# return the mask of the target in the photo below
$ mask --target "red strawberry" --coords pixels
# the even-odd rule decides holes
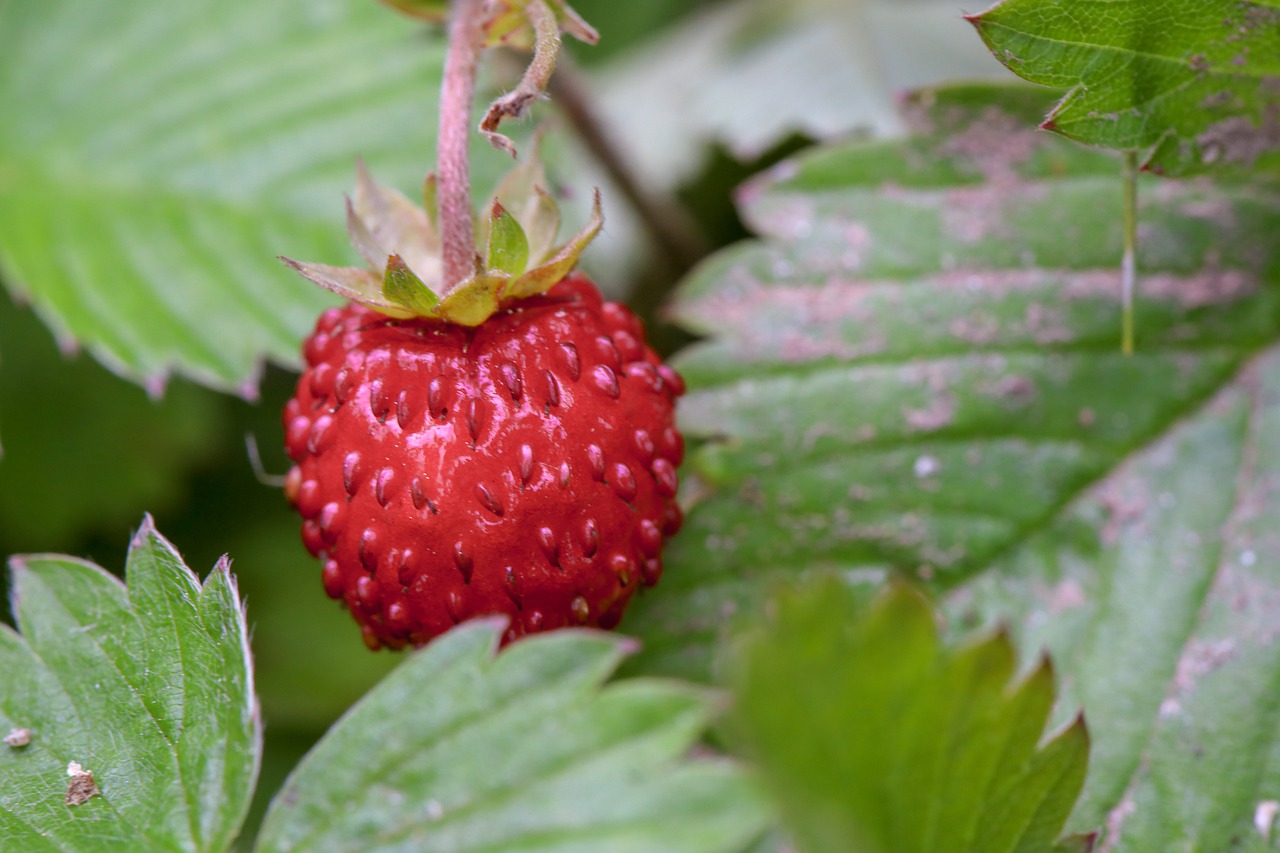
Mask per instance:
[[[684,443],[674,426],[673,405],[684,384],[645,344],[640,322],[623,306],[605,302],[585,276],[572,275],[542,295],[523,299],[472,328],[433,319],[394,319],[355,303],[323,313],[304,348],[308,366],[285,412],[286,446],[296,464],[288,476],[287,495],[303,517],[303,540],[310,551],[324,560],[324,590],[348,604],[370,647],[420,644],[475,614],[507,613],[512,619],[507,638],[568,625],[614,626],[639,584],[652,585],[660,577],[662,540],[676,531],[682,518],[674,498]]]

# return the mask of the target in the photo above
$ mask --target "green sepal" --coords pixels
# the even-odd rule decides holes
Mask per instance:
[[[443,298],[427,316],[466,326],[478,326],[499,310],[501,305],[503,290],[510,277],[501,273],[485,272],[466,280]]]
[[[511,280],[503,291],[502,299],[521,299],[544,292],[566,277],[576,264],[588,244],[597,236],[603,225],[603,215],[599,188],[594,191],[592,210],[588,223],[553,255],[550,260]]]
[[[502,4],[498,4],[498,9],[485,23],[485,47],[505,46],[527,49],[531,48],[535,40],[535,31],[527,9],[529,0],[509,0]],[[563,0],[542,0],[555,19],[558,28],[582,42],[593,45],[599,42],[599,33]],[[390,3],[401,2],[413,4],[415,0],[383,0]]]
[[[383,278],[381,292],[386,299],[409,310],[412,314],[425,315],[433,311],[441,299],[423,282],[419,279],[398,254],[393,254],[388,257]]]
[[[475,327],[513,301],[544,293],[568,275],[603,224],[600,192],[596,189],[590,218],[586,226],[561,247],[554,244],[560,221],[559,207],[544,187],[545,177],[539,162],[532,158],[511,171],[499,186],[484,215],[475,222],[477,273],[447,292],[443,285],[442,245],[436,224],[438,185],[435,175],[428,175],[423,184],[423,210],[397,191],[376,182],[358,161],[356,190],[347,201],[347,228],[353,244],[369,268],[336,267],[285,260],[293,268],[323,288],[397,319],[421,317]]]
[[[412,18],[434,22],[443,22],[447,20],[450,6],[449,0],[381,0],[384,4]]]
[[[321,287],[349,300],[361,303],[389,316],[402,319],[414,316],[414,312],[403,306],[390,301],[383,296],[383,283],[373,271],[362,268],[340,267],[301,262],[281,257],[284,263]]]
[[[530,246],[524,230],[516,219],[496,199],[491,206],[489,220],[489,231],[487,243],[487,266],[490,271],[505,273],[510,276],[520,276],[527,268],[530,256]]]
[[[530,145],[531,149],[526,158],[504,176],[494,191],[489,201],[490,206],[499,202],[520,224],[525,233],[529,249],[528,266],[536,267],[546,262],[555,252],[555,241],[561,220],[559,206],[545,189],[548,183],[540,156],[541,133],[535,133]],[[477,234],[481,241],[487,240],[489,218],[485,217],[478,223]]]
[[[599,40],[599,32],[588,23],[570,6],[563,0],[547,0],[555,15],[562,31],[587,44],[596,45]]]

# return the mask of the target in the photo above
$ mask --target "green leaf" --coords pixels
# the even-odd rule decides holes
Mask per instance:
[[[1168,175],[1194,174],[1216,166],[1252,166],[1259,161],[1280,165],[1280,3],[1275,0],[1204,0],[1194,3],[1174,3],[1167,0],[1078,0],[1069,4],[1042,0],[1003,0],[971,20],[994,55],[1015,73],[1033,82],[1071,90],[1042,125],[1081,142],[1145,152],[1145,168]]]
[[[1106,825],[1109,850],[1232,849],[1239,839],[1257,836],[1253,818],[1261,803],[1280,798],[1280,769],[1276,749],[1280,718],[1280,538],[1280,353],[1273,346],[1248,365],[1235,381],[1086,494],[1044,530],[1033,535],[981,579],[952,595],[947,607],[960,622],[1012,624],[1026,647],[1048,646],[1064,669],[1068,705],[1079,702],[1087,708],[1096,746],[1086,792],[1070,824],[1077,829]]]
[[[765,237],[712,258],[684,284],[675,313],[706,338],[677,362],[691,388],[679,411],[695,446],[686,469],[687,526],[669,546],[662,586],[634,604],[623,626],[646,643],[634,670],[708,678],[713,644],[738,613],[753,613],[770,579],[831,567],[853,583],[877,583],[890,573],[932,579],[959,627],[1008,624],[1022,649],[1048,647],[1063,677],[1064,698],[1056,724],[1081,705],[1089,715],[1093,752],[1084,792],[1067,828],[1076,833],[1112,827],[1116,850],[1222,849],[1252,837],[1259,804],[1280,799],[1280,645],[1276,641],[1280,554],[1280,471],[1280,279],[1280,199],[1265,186],[1143,180],[1135,356],[1120,355],[1121,184],[1119,156],[1035,131],[1027,120],[1048,106],[1048,92],[1012,88],[932,90],[910,98],[916,135],[901,142],[836,145],[786,164],[740,193],[745,217]]]
[[[1090,746],[1082,717],[1038,746],[1054,701],[1053,674],[1046,660],[1020,681],[1014,679],[1015,651],[1003,632],[952,649],[940,646],[931,606],[909,587],[892,586],[870,603],[833,578],[826,578],[775,597],[766,623],[747,636],[734,660],[735,730],[759,762],[766,780],[801,850],[869,853],[1045,851],[1059,834],[1083,783]]]
[[[116,372],[139,381],[177,372],[220,389],[250,390],[262,359],[297,364],[299,341],[332,298],[278,266],[276,255],[342,264],[351,258],[342,233],[342,194],[351,186],[357,154],[390,184],[416,186],[431,160],[434,106],[442,55],[438,38],[418,38],[416,25],[371,2],[328,0],[266,5],[248,0],[198,0],[171,8],[140,0],[88,5],[72,0],[0,4],[0,113],[7,117],[0,138],[0,269],[7,284],[29,299],[62,339],[77,341]],[[478,184],[503,164],[497,154],[477,157]]]
[[[645,640],[635,668],[706,679],[712,647],[727,618],[755,601],[766,578],[828,566],[873,579],[894,568],[952,585],[982,569],[1057,517],[1064,505],[1227,386],[1250,357],[1280,340],[1278,201],[1263,189],[1143,180],[1135,356],[1120,354],[1121,158],[1034,130],[1026,120],[1046,108],[1048,94],[1025,86],[924,91],[909,102],[917,135],[902,141],[832,146],[784,165],[740,193],[743,215],[765,239],[741,244],[709,260],[682,285],[673,314],[704,339],[676,359],[691,389],[678,409],[685,432],[696,443],[684,472],[690,509],[684,531],[668,545],[661,593],[635,601],[624,628]]]
[[[244,616],[228,563],[221,560],[202,586],[147,517],[131,545],[126,567],[127,587],[95,565],[61,556],[16,557],[12,562],[14,616],[21,633],[0,626],[0,728],[29,730],[29,745],[0,747],[0,847],[29,851],[162,850],[223,851],[232,841],[248,807],[262,747]],[[91,773],[98,793],[77,805],[67,804],[71,762]]]
[[[762,830],[768,813],[739,767],[724,759],[683,759],[705,727],[711,707],[709,695],[678,684],[636,680],[601,687],[630,645],[623,639],[595,632],[562,631],[521,641],[494,657],[502,622],[490,619],[461,626],[410,657],[334,727],[296,770],[270,810],[258,842],[261,850],[388,850],[687,851],[738,850]]]
[[[530,255],[529,242],[521,225],[501,204],[495,201],[491,207],[489,231],[487,241],[487,269],[501,272],[513,277],[521,275],[526,269]]]

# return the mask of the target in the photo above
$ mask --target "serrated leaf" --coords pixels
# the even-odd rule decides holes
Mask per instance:
[[[684,283],[673,309],[677,319],[705,339],[675,359],[692,389],[679,406],[685,434],[705,443],[692,452],[684,476],[695,498],[685,528],[667,547],[662,593],[635,601],[624,625],[646,641],[637,666],[706,679],[710,650],[727,617],[755,600],[766,578],[827,566],[875,577],[890,567],[954,585],[1056,518],[1062,506],[1226,386],[1253,353],[1280,340],[1280,290],[1273,271],[1279,258],[1277,201],[1263,189],[1144,180],[1141,192],[1137,354],[1120,354],[1121,158],[1036,131],[1028,118],[1043,113],[1051,95],[1028,87],[980,87],[923,92],[911,99],[917,135],[899,142],[845,144],[815,151],[741,191],[742,213],[765,239],[739,245],[709,260]]]
[[[0,729],[29,729],[29,745],[0,747],[0,844],[4,849],[52,851],[163,850],[221,851],[227,849],[247,811],[261,752],[261,738],[244,615],[227,561],[220,562],[202,586],[147,517],[131,545],[126,566],[127,586],[95,565],[61,556],[16,557],[12,562],[14,616],[20,632],[0,626]],[[73,761],[92,775],[95,794],[77,805],[68,805],[69,767]]]
[[[1047,851],[1061,830],[1083,782],[1088,755],[1088,736],[1080,719],[1039,746],[1053,702],[1053,679],[1046,663],[1020,682],[1014,680],[1015,651],[1003,633],[950,649],[939,644],[932,608],[915,591],[895,585],[869,603],[838,581],[827,578],[774,597],[766,624],[749,634],[731,663],[737,701],[732,721],[736,732],[761,765],[763,776],[801,850],[868,853]]]
[[[1029,538],[990,573],[952,596],[948,607],[960,621],[1013,623],[1027,645],[1047,645],[1063,665],[1068,701],[1086,704],[1097,747],[1086,791],[1070,824],[1077,829],[1106,825],[1105,848],[1123,852],[1187,848],[1222,851],[1258,831],[1252,826],[1260,803],[1280,798],[1280,764],[1276,760],[1280,678],[1280,538],[1280,441],[1280,355],[1271,347],[1208,403],[1081,498],[1044,531]]]
[[[499,203],[494,201],[489,218],[490,225],[487,238],[487,268],[504,273],[510,276],[519,276],[526,270],[530,255],[530,245],[523,229],[518,221]]]
[[[1280,3],[1275,0],[1211,0],[1182,4],[1159,0],[1081,0],[1068,4],[1038,0],[1003,0],[971,20],[994,55],[1011,70],[1030,81],[1071,90],[1045,121],[1045,127],[1084,142],[1144,152],[1146,168],[1168,175],[1188,175],[1219,166],[1253,166],[1261,159],[1280,164]]]
[[[597,632],[561,631],[519,642],[494,657],[502,622],[490,619],[461,626],[412,656],[346,715],[302,762],[273,804],[258,841],[260,850],[463,851],[497,850],[580,851],[735,851],[762,830],[768,813],[738,766],[725,760],[683,758],[707,723],[711,705],[708,694],[676,684],[639,680],[601,686],[629,647],[625,640]]]
[[[218,388],[239,390],[255,381],[261,359],[296,364],[299,341],[332,298],[278,267],[276,255],[343,262],[350,254],[339,228],[342,193],[350,186],[353,160],[360,154],[386,179],[404,187],[417,183],[432,155],[432,104],[442,56],[439,38],[417,39],[414,25],[373,3],[332,0],[265,5],[247,0],[196,0],[177,9],[137,0],[90,6],[71,0],[0,4],[0,112],[7,117],[0,138],[0,266],[7,286],[28,297],[61,338],[78,341],[113,370],[140,381],[177,372]],[[482,158],[476,164],[481,171],[500,165]]]

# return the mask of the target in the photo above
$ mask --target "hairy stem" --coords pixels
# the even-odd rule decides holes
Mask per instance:
[[[443,248],[444,295],[452,291],[463,281],[475,273],[475,253],[469,169],[469,140],[477,64],[483,38],[484,0],[454,0],[449,32],[449,46],[446,58],[440,103],[437,170],[438,178],[439,221]]]
[[[1123,245],[1122,268],[1122,350],[1125,355],[1132,355],[1134,348],[1134,295],[1136,280],[1136,262],[1137,180],[1138,168],[1137,151],[1127,151],[1124,158],[1123,191]]]

